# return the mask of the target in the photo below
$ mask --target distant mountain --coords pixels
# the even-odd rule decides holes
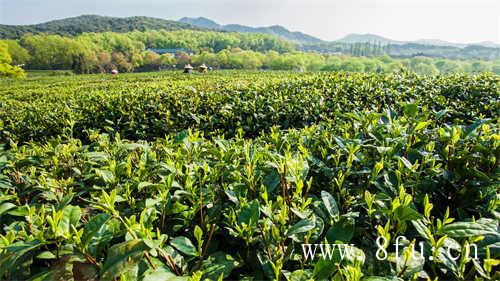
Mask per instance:
[[[444,47],[448,46],[463,48],[469,46],[478,46],[492,48],[500,48],[500,44],[494,43],[495,42],[486,41],[474,43],[467,43],[469,44],[461,43],[455,43],[441,40],[437,39],[421,39],[419,40],[409,42],[411,43],[415,43],[424,45],[437,46],[444,46]]]
[[[281,26],[277,25],[265,27],[254,27],[236,24],[222,25],[209,19],[201,17],[195,18],[184,17],[178,21],[167,20],[158,18],[139,16],[122,18],[93,15],[83,15],[81,16],[51,21],[43,23],[30,25],[4,25],[0,24],[0,39],[16,39],[27,33],[41,33],[56,34],[68,36],[72,36],[87,32],[106,32],[108,31],[122,33],[136,30],[140,31],[151,30],[179,30],[183,29],[200,30],[215,30],[232,32],[257,33],[273,35],[300,45],[302,47],[310,47],[309,49],[320,51],[326,45],[334,45],[340,43],[380,43],[384,45],[390,44],[394,45],[415,44],[424,46],[447,47],[453,47],[464,48],[471,45],[492,48],[500,48],[500,44],[492,42],[483,42],[468,44],[453,43],[441,40],[429,39],[424,39],[412,41],[399,41],[374,34],[350,34],[338,40],[330,42],[322,40],[316,37],[300,32],[293,32]]]
[[[482,41],[484,42],[475,43],[470,45],[479,45],[485,47],[496,48],[500,48],[500,44],[494,42],[488,41]]]
[[[436,39],[420,39],[418,40],[409,42],[412,43],[420,44],[424,45],[441,46],[448,46],[459,47],[461,48],[466,46],[469,44],[454,43],[442,40]]]
[[[184,17],[179,20],[179,22],[189,24],[195,26],[212,29],[221,29],[222,27],[221,25],[209,19],[202,17],[194,18]]]
[[[270,34],[281,38],[287,40],[291,41],[298,44],[308,44],[319,43],[324,42],[320,39],[300,32],[293,32],[281,26],[277,25],[266,27],[253,27],[236,24],[221,25],[216,22],[206,18],[201,17],[195,18],[184,17],[179,20],[179,22],[190,24],[196,26],[203,28],[215,29],[225,31],[235,32],[254,33]]]
[[[499,48],[500,44],[497,44],[493,42],[484,42],[464,44],[465,43],[455,43],[437,39],[422,39],[410,41],[399,41],[373,34],[350,34],[334,42],[347,43],[370,43],[379,42],[384,45],[389,44],[401,45],[410,43],[429,46],[454,47],[464,48],[464,47],[472,45],[479,46],[494,48]]]
[[[348,34],[348,35],[340,39],[336,40],[336,42],[345,43],[371,43],[378,42],[385,45],[386,44],[401,44],[405,42],[393,40],[385,37],[373,34]]]
[[[24,34],[29,33],[46,33],[72,36],[86,32],[104,32],[108,31],[117,32],[127,32],[135,30],[143,31],[148,30],[153,30],[164,29],[168,30],[191,29],[201,29],[193,25],[173,21],[156,18],[137,16],[124,18],[100,16],[96,15],[83,15],[81,16],[51,21],[39,24],[29,25],[0,25],[0,38],[7,38],[11,39],[18,38]]]

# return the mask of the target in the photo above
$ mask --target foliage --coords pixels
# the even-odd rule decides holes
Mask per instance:
[[[300,44],[317,43],[324,42],[320,39],[300,32],[292,32],[282,26],[276,25],[271,26],[267,27],[253,27],[236,24],[221,25],[209,19],[201,17],[197,18],[192,18],[184,17],[179,20],[179,22],[187,23],[196,26],[203,28],[227,31],[231,32],[252,33],[257,33],[273,35],[300,45]]]
[[[352,34],[345,38],[337,41],[327,42],[300,32],[292,32],[280,26],[261,27],[257,28],[235,24],[227,25],[221,25],[204,18],[184,18],[179,21],[174,21],[148,17],[132,17],[122,18],[91,15],[83,15],[77,17],[62,19],[34,25],[0,25],[0,39],[12,39],[17,40],[26,35],[33,34],[40,34],[59,35],[68,37],[77,36],[87,33],[102,33],[111,32],[116,33],[145,32],[149,35],[137,40],[146,39],[156,45],[183,45],[198,51],[202,50],[197,48],[210,48],[215,52],[232,47],[239,47],[247,50],[247,45],[253,45],[252,50],[262,52],[264,48],[268,51],[271,44],[275,46],[271,49],[282,51],[296,49],[307,52],[331,53],[355,56],[375,56],[387,55],[397,58],[411,58],[417,56],[424,56],[438,59],[442,58],[458,60],[480,60],[491,61],[500,59],[500,47],[477,44],[468,45],[452,44],[448,45],[418,42],[414,43],[397,42],[375,35],[360,35]],[[178,31],[186,36],[175,36],[176,40],[172,41],[164,36],[159,42],[157,35],[150,36],[151,33],[165,32]],[[245,43],[238,41],[243,38],[250,38]],[[192,30],[208,32],[195,32],[189,35]],[[204,41],[206,37],[210,37],[209,41]],[[215,30],[225,32],[211,32]]]
[[[7,43],[3,42],[0,41],[0,77],[24,77],[25,75],[24,71],[20,67],[14,66],[11,65],[12,61],[12,59],[8,51],[8,47]]]
[[[108,17],[93,15],[84,15],[76,17],[63,19],[39,24],[18,26],[8,25],[0,25],[0,38],[7,39],[18,39],[24,35],[29,34],[36,34],[40,33],[61,35],[66,36],[74,36],[82,33],[95,32],[104,32],[109,31],[122,33],[137,30],[141,31],[150,30],[156,30],[160,29],[167,30],[192,29],[200,29],[193,26],[173,21],[148,17],[130,17],[126,18]]]
[[[99,76],[97,84],[94,76],[71,77],[24,81],[17,83],[6,83],[0,87],[4,94],[0,98],[0,138],[4,143],[46,140],[50,136],[63,134],[69,127],[76,138],[86,139],[86,129],[112,133],[118,132],[125,138],[135,140],[162,137],[167,134],[174,134],[190,128],[202,131],[209,137],[224,133],[229,137],[236,135],[241,127],[245,136],[255,136],[273,126],[278,126],[283,129],[302,127],[325,120],[337,120],[339,112],[359,110],[382,111],[389,107],[402,113],[402,103],[414,102],[425,109],[443,113],[439,120],[430,115],[429,119],[437,122],[472,123],[475,117],[494,118],[498,113],[498,76],[490,75],[471,76],[457,75],[433,77],[419,77],[413,74],[393,74],[389,75],[340,73],[322,74],[307,73],[283,74],[272,72],[229,72],[187,76],[180,73],[151,73],[120,77]]]
[[[25,64],[29,62],[31,58],[30,55],[26,49],[20,46],[18,42],[15,40],[1,40],[7,44],[8,53],[10,54],[10,55],[12,59],[12,64],[17,65],[21,65]]]
[[[0,278],[10,280],[28,279],[39,280],[383,280],[499,280],[499,188],[500,138],[498,132],[498,75],[420,77],[410,73],[386,75],[337,73],[321,74],[227,72],[207,75],[183,75],[175,73],[132,74],[111,78],[102,76],[44,77],[1,85],[0,120],[3,147],[0,151]],[[301,243],[337,243],[354,244],[351,256],[309,260],[304,259]],[[410,248],[421,241],[426,260],[411,257]],[[464,255],[470,243],[478,246],[478,259],[474,260]],[[376,259],[379,246],[388,253],[385,260]],[[402,234],[406,237],[397,253],[394,245]],[[461,255],[456,261],[447,257],[446,251]],[[384,237],[388,243],[377,244],[377,237]]]
[[[164,69],[180,68],[189,63],[197,65],[205,64],[216,69],[254,69],[324,71],[344,71],[373,73],[392,72],[403,67],[419,74],[428,75],[466,72],[471,73],[490,72],[500,73],[497,65],[499,61],[462,60],[434,59],[421,56],[399,59],[382,56],[380,51],[372,55],[363,53],[351,53],[355,56],[346,56],[335,54],[324,54],[294,51],[294,46],[289,42],[261,34],[182,30],[168,31],[164,30],[122,33],[105,32],[99,33],[85,33],[75,37],[41,34],[24,36],[18,40],[4,40],[9,46],[9,52],[15,64],[25,64],[27,69],[72,70],[77,73],[98,73],[109,72],[114,69],[118,69],[122,72],[159,70]],[[159,58],[152,50],[169,50],[173,53],[162,54]]]
[[[402,43],[404,42],[395,43],[385,42],[379,38],[375,38],[372,40],[361,42],[351,42],[341,41],[325,42],[306,44],[302,44],[297,48],[303,51],[312,51],[322,53],[337,53],[356,56],[366,56],[370,57],[383,55],[387,55],[396,58],[412,58],[418,56],[428,57],[436,59],[465,60],[478,60],[491,61],[500,59],[500,47],[477,45],[455,46],[415,43]]]
[[[271,50],[285,52],[293,50],[293,46],[288,42],[267,35],[253,34],[226,33],[207,31],[192,31],[188,30],[170,31],[161,30],[142,32],[136,31],[123,34],[109,32],[97,33],[85,33],[76,37],[68,37],[42,34],[34,35],[25,35],[17,41],[7,40],[6,42],[15,47],[11,52],[11,56],[20,62],[26,63],[28,69],[71,69],[79,73],[93,73],[110,71],[115,68],[119,68],[123,71],[129,72],[135,69],[149,70],[157,69],[164,64],[170,67],[174,64],[182,66],[191,60],[188,54],[177,54],[176,61],[172,62],[164,59],[144,62],[143,58],[146,54],[151,54],[153,49],[184,49],[199,52],[205,51],[218,52],[238,47],[238,51],[231,52],[231,60],[218,64],[226,68],[243,68],[247,67],[251,69],[260,68],[263,63],[262,53]]]

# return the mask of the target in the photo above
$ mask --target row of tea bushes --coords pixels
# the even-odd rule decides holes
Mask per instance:
[[[242,129],[246,137],[253,137],[275,125],[283,129],[299,128],[327,120],[339,119],[339,113],[355,111],[381,112],[389,108],[397,113],[422,111],[435,123],[471,124],[478,118],[497,118],[500,111],[499,100],[499,77],[492,75],[470,76],[460,75],[429,77],[421,77],[411,74],[396,74],[386,75],[335,73],[331,74],[292,74],[283,72],[249,73],[228,72],[187,77],[177,73],[155,74],[133,74],[112,78],[100,76],[84,76],[28,80],[26,84],[0,85],[0,141],[5,143],[14,142],[43,141],[51,137],[64,134],[87,141],[88,130],[119,134],[125,138],[133,140],[151,140],[188,129],[203,131],[206,136],[225,135],[230,138],[237,134],[238,129]]]
[[[326,121],[299,129],[281,130],[273,126],[267,133],[253,139],[246,138],[243,128],[233,138],[215,137],[207,140],[202,133],[190,130],[151,141],[127,141],[123,135],[90,132],[85,143],[78,139],[60,135],[43,142],[18,146],[14,143],[0,154],[0,276],[9,280],[70,280],[221,280],[419,280],[427,278],[445,280],[499,279],[499,179],[500,139],[497,120],[483,119],[464,125],[437,124],[433,113],[407,104],[403,113],[388,110],[380,113],[357,110],[339,115],[335,122]],[[353,243],[352,255],[342,259],[337,253],[330,259],[305,260],[300,243]],[[465,251],[470,243],[478,246],[478,259],[452,259],[446,254],[448,250],[455,256]],[[410,255],[411,245],[423,241],[425,261]],[[377,260],[377,236],[387,240],[380,247],[389,254],[385,260]],[[408,239],[401,242],[397,260],[394,246],[397,236],[404,236]],[[315,90],[322,78],[315,77],[308,81]],[[492,114],[483,105],[470,109]],[[482,86],[489,77],[473,82]],[[456,100],[457,104],[468,104],[467,100]]]

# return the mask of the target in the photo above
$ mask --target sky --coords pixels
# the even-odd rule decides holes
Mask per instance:
[[[488,41],[500,43],[500,0],[85,0],[81,1],[71,0],[0,0],[0,24],[31,24],[85,14],[93,14],[109,16],[150,16],[167,19],[177,20],[183,17],[206,17],[223,24],[235,23],[253,26],[266,26],[279,24],[293,31],[300,31],[327,40],[336,40],[350,33],[371,33],[398,40],[437,39],[459,43],[470,43]]]

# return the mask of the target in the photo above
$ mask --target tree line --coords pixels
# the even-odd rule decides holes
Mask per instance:
[[[206,51],[211,52],[219,52],[226,49],[237,48],[259,52],[275,51],[281,53],[293,51],[295,46],[289,42],[269,35],[185,30],[169,31],[168,30],[153,31],[121,33],[106,32],[102,33],[85,33],[75,37],[39,34],[35,35],[25,35],[17,40],[3,40],[7,45],[14,64],[21,65],[26,69],[70,69],[78,73],[88,73],[105,72],[115,68],[124,71],[131,71],[149,64],[153,58],[160,64],[172,64],[171,54],[163,55],[159,60],[147,49],[162,48],[170,48],[187,49],[196,52]]]
[[[430,75],[441,73],[464,72],[470,73],[488,71],[500,73],[500,61],[462,60],[439,59],[423,57],[401,58],[392,58],[384,54],[384,47],[380,44],[352,44],[352,55],[330,54],[322,54],[314,52],[303,52],[295,50],[291,43],[268,35],[245,33],[235,33],[185,30],[171,31],[154,31],[119,33],[106,32],[102,33],[85,33],[75,37],[66,37],[58,35],[25,35],[18,40],[3,40],[0,47],[9,57],[5,64],[22,67],[29,70],[71,70],[76,73],[103,73],[116,69],[122,72],[145,71],[180,68],[189,63],[196,65],[205,64],[216,69],[259,69],[321,71],[388,72],[403,69]],[[177,53],[158,54],[151,49],[179,49]],[[191,50],[194,54],[190,54],[184,50]]]
[[[24,77],[25,75],[24,71],[22,68],[15,66],[12,65],[12,58],[9,52],[8,51],[8,46],[6,42],[1,42],[0,40],[0,78],[1,76],[12,77]]]
[[[339,42],[325,42],[314,44],[304,44],[298,48],[303,51],[313,51],[321,53],[334,53],[345,54],[355,56],[377,56],[386,55],[397,58],[410,58],[420,56],[435,58],[441,58],[459,60],[485,60],[492,61],[500,59],[500,48],[491,47],[479,45],[470,45],[462,47],[455,46],[435,45],[430,45],[414,43],[396,44],[389,44],[375,41],[373,42],[353,43]]]

